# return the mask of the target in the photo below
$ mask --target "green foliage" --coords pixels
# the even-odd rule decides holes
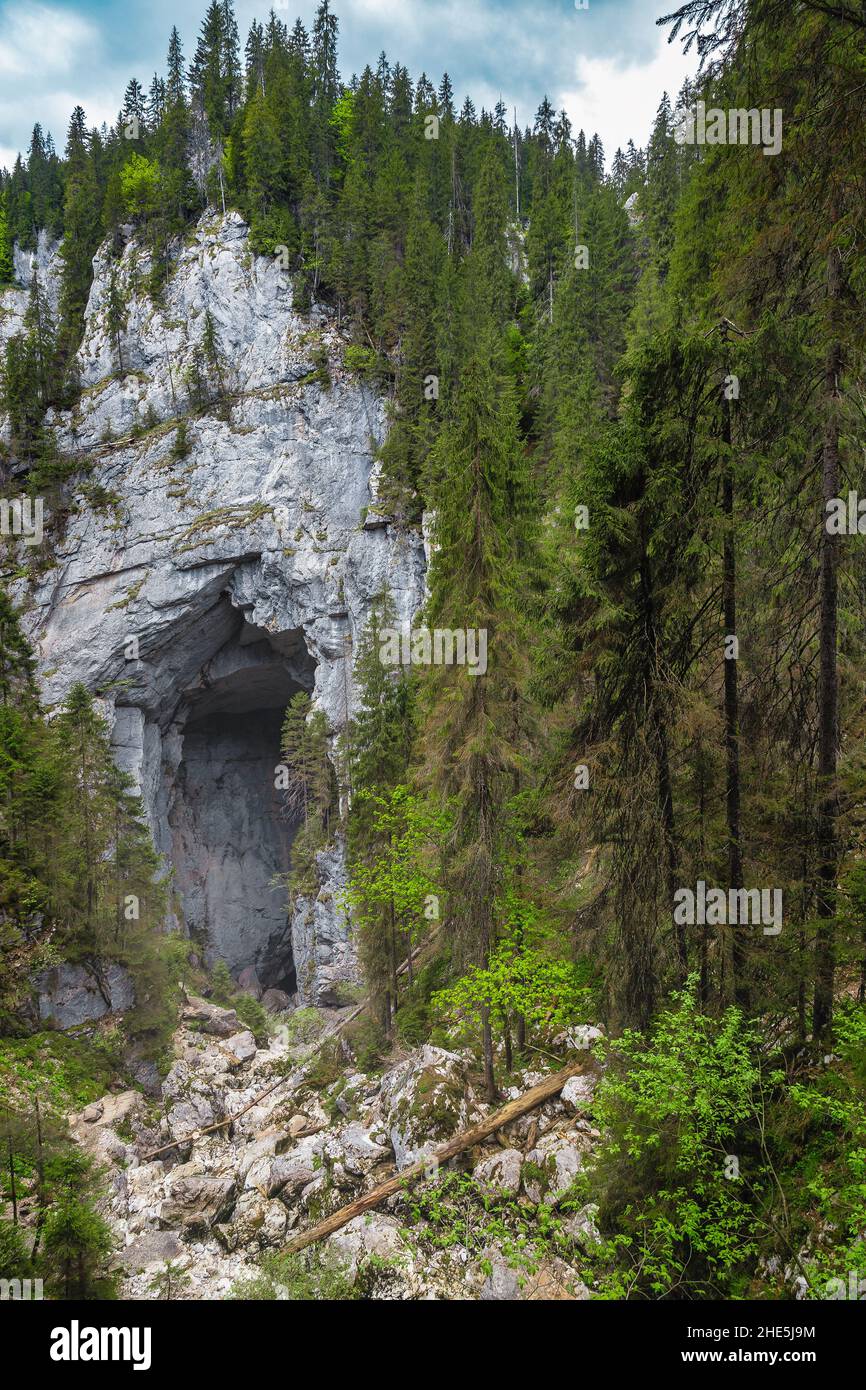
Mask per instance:
[[[239,1019],[253,1034],[257,1044],[261,1047],[266,1046],[272,1031],[272,1024],[267,1012],[253,995],[241,993],[235,997],[234,1006]]]
[[[586,1183],[600,1204],[599,1225],[608,1242],[600,1257],[611,1263],[601,1282],[607,1297],[696,1298],[737,1296],[738,1283],[754,1266],[763,1232],[761,1206],[773,1181],[772,1161],[759,1136],[769,1093],[782,1079],[761,1063],[759,1037],[734,1007],[717,1020],[700,1013],[692,990],[674,996],[674,1006],[661,1012],[650,1037],[629,1030],[611,1044],[610,1068],[597,1089],[592,1107],[594,1121],[605,1136]]]
[[[836,1064],[821,1073],[812,1084],[796,1083],[789,1088],[791,1101],[810,1121],[804,1155],[792,1177],[792,1198],[808,1210],[811,1231],[832,1232],[832,1244],[815,1238],[805,1264],[810,1298],[828,1297],[828,1280],[841,1279],[847,1290],[849,1275],[853,1272],[859,1281],[866,1277],[866,1254],[862,1237],[866,1222],[866,1011],[861,1004],[850,1003],[837,1015],[835,1033]]]
[[[68,1109],[78,1109],[105,1094],[121,1067],[123,1039],[119,1033],[111,1034],[102,1033],[92,1038],[81,1037],[52,1030],[32,1033],[25,1037],[0,1037],[0,1088],[4,1096],[15,1098],[16,1104],[27,1098],[39,1100],[42,1105],[60,1113]]]
[[[92,1201],[70,1192],[62,1192],[49,1211],[45,1223],[44,1240],[45,1256],[49,1270],[48,1286],[57,1297],[67,1300],[105,1299],[112,1297],[113,1283],[101,1274],[101,1266],[113,1243],[111,1233],[106,1223],[95,1211]]]
[[[569,1253],[568,1242],[562,1231],[562,1219],[546,1204],[537,1205],[489,1193],[468,1174],[444,1170],[431,1182],[415,1185],[402,1196],[399,1214],[405,1224],[402,1233],[405,1240],[418,1249],[448,1250],[456,1246],[464,1247],[485,1273],[491,1272],[486,1254],[492,1247],[501,1250],[510,1267],[524,1273],[534,1272],[547,1255]]]
[[[315,1041],[324,1029],[324,1021],[320,1012],[314,1008],[308,1007],[294,1010],[290,1015],[286,1028],[289,1042],[294,1045],[307,1044]]]
[[[158,203],[160,176],[160,170],[157,162],[142,156],[133,151],[120,171],[120,188],[125,210],[129,217],[145,219],[155,211]]]
[[[14,282],[14,267],[12,253],[13,248],[4,201],[0,198],[0,287]]]
[[[320,710],[313,710],[310,695],[300,690],[291,700],[285,714],[281,735],[281,751],[284,762],[278,775],[277,787],[281,791],[289,818],[300,822],[292,847],[292,870],[288,880],[290,892],[312,891],[316,884],[316,855],[328,842],[335,791],[333,769],[328,756],[328,730],[326,718]]]
[[[338,1266],[329,1263],[317,1252],[309,1252],[304,1255],[283,1255],[270,1253],[262,1257],[259,1274],[237,1281],[228,1296],[233,1299],[262,1301],[271,1300],[306,1301],[350,1301],[361,1297],[361,1284],[352,1282]]]
[[[453,984],[433,997],[433,1007],[442,1019],[454,1024],[470,1020],[478,1027],[487,1012],[501,1037],[516,1016],[522,1017],[529,1037],[537,1038],[558,1032],[590,1016],[591,992],[584,982],[582,972],[572,963],[557,958],[534,943],[539,936],[537,915],[529,904],[520,904],[512,897],[505,907],[499,942],[492,950],[486,967],[473,967]]]
[[[384,910],[395,931],[403,938],[403,953],[408,955],[419,940],[427,922],[439,918],[437,883],[423,859],[424,849],[434,850],[446,830],[447,817],[434,812],[404,786],[396,786],[387,797],[371,797],[371,824],[373,833],[382,839],[382,850],[371,864],[357,863],[354,867],[344,901],[355,915],[362,932],[378,930]]]
[[[380,379],[386,367],[379,355],[371,348],[349,344],[344,351],[344,362],[348,371],[356,373],[365,380],[374,382]]]
[[[176,429],[170,456],[174,462],[181,462],[190,455],[191,447],[186,418],[181,418]]]
[[[32,680],[32,663],[14,611],[5,597],[0,602],[0,653],[3,702],[0,706],[0,782],[6,810],[0,834],[0,904],[4,950],[0,976],[0,1031],[12,1029],[28,993],[30,974],[56,959],[115,959],[127,964],[139,986],[139,1005],[146,1014],[147,976],[158,960],[158,943],[166,892],[158,877],[158,860],[141,817],[140,800],[112,761],[106,723],[97,713],[90,695],[80,684],[72,688],[65,705],[49,723],[42,717]],[[161,986],[154,1007],[164,1014],[170,997]]]
[[[148,1284],[148,1290],[153,1293],[156,1298],[165,1301],[170,1301],[189,1287],[191,1280],[186,1271],[178,1264],[172,1261],[166,1261],[164,1265],[159,1268]]]
[[[2,1219],[0,1223],[0,1268],[3,1272],[1,1277],[5,1279],[23,1279],[31,1276],[31,1264],[29,1252],[22,1229],[10,1220]]]

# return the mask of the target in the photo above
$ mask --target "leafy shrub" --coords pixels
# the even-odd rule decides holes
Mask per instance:
[[[266,1254],[262,1259],[258,1273],[235,1283],[228,1296],[232,1300],[343,1301],[356,1300],[361,1294],[341,1269],[325,1261],[318,1252],[311,1252],[306,1257],[300,1254]]]
[[[292,1045],[304,1044],[312,1042],[320,1035],[325,1025],[321,1015],[315,1008],[300,1008],[293,1012],[286,1026],[286,1033],[288,1041]]]
[[[673,995],[674,1006],[661,1014],[650,1037],[632,1030],[611,1044],[610,1066],[593,1099],[594,1120],[606,1137],[586,1175],[590,1195],[599,1203],[599,1226],[610,1239],[601,1254],[610,1265],[601,1282],[608,1297],[735,1297],[738,1283],[753,1270],[762,1231],[760,1207],[771,1180],[771,1159],[763,1144],[761,1118],[781,1073],[764,1074],[758,1036],[733,1006],[717,1019],[701,1013],[692,990]]]

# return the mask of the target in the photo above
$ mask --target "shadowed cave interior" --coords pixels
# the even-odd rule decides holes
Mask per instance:
[[[287,873],[297,822],[288,817],[281,794],[274,788],[275,770],[280,762],[280,732],[286,705],[300,689],[312,690],[315,666],[298,631],[271,635],[237,615],[235,630],[201,669],[197,682],[183,694],[172,721],[181,738],[180,760],[174,777],[168,815],[177,888],[189,936],[199,943],[209,961],[222,957],[235,977],[252,965],[262,986],[295,993],[296,980],[285,886],[272,884],[275,875]]]

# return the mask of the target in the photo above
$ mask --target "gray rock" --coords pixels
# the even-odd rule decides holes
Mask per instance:
[[[572,1270],[562,1261],[556,1258],[544,1259],[536,1269],[518,1270],[510,1268],[502,1256],[494,1254],[491,1271],[480,1292],[481,1301],[587,1301],[590,1297],[589,1291]]]
[[[313,1180],[321,1164],[320,1151],[321,1145],[316,1136],[307,1136],[293,1149],[268,1162],[263,1184],[263,1191],[269,1198],[278,1194],[285,1200],[294,1195]],[[246,1177],[248,1186],[258,1185],[254,1178],[257,1176],[255,1166]]]
[[[50,413],[59,450],[88,457],[88,484],[117,498],[113,508],[97,508],[81,493],[62,534],[48,532],[57,566],[15,586],[38,657],[42,694],[50,707],[61,703],[75,681],[105,693],[98,705],[110,724],[116,761],[135,781],[157,848],[171,864],[179,908],[173,927],[210,943],[209,958],[222,957],[235,975],[251,967],[263,988],[297,989],[301,1004],[339,1002],[340,983],[358,978],[351,933],[338,899],[346,862],[342,844],[319,855],[320,888],[287,919],[286,895],[272,880],[286,871],[296,820],[286,813],[276,781],[281,716],[292,694],[308,689],[336,735],[354,711],[358,693],[345,671],[376,597],[387,584],[394,597],[397,622],[409,621],[423,599],[425,562],[422,538],[391,524],[365,531],[361,513],[376,504],[372,456],[386,428],[385,402],[343,367],[344,342],[329,311],[294,312],[290,281],[273,259],[251,253],[246,225],[235,211],[221,218],[209,210],[178,252],[159,307],[145,293],[151,252],[131,241],[116,262],[105,245],[98,252],[76,367],[83,390],[75,412]],[[188,419],[189,455],[172,459],[176,420],[191,410],[183,377],[200,345],[206,310],[215,322],[232,408]],[[16,287],[0,294],[0,344],[21,326],[27,294]],[[121,374],[107,312],[113,278],[125,306]],[[57,250],[42,241],[37,255],[49,299],[59,286]],[[327,353],[330,390],[311,377],[318,350]]]
[[[174,1232],[170,1231],[152,1231],[135,1239],[116,1255],[112,1261],[113,1267],[125,1269],[129,1273],[153,1270],[170,1261],[179,1261],[184,1254],[184,1248]]]
[[[102,964],[95,962],[90,967],[80,964],[62,964],[40,974],[34,982],[36,991],[38,1016],[41,1022],[62,1029],[67,1029],[97,1020],[108,1013],[132,1008],[135,999],[131,977],[122,965],[115,963]]]
[[[274,988],[268,988],[261,997],[262,1006],[268,1011],[274,1013],[281,1013],[291,1008],[291,998],[285,991]]]
[[[257,1048],[254,1036],[250,1031],[233,1034],[224,1044],[224,1051],[229,1052],[238,1065],[243,1065],[253,1059],[257,1052]]]
[[[592,1099],[596,1083],[596,1077],[590,1074],[571,1076],[561,1090],[561,1099],[575,1111],[584,1109]]]
[[[189,995],[183,1005],[182,1016],[185,1022],[196,1024],[201,1031],[221,1037],[227,1037],[244,1029],[234,1009],[221,1008],[198,996]]]
[[[382,1162],[392,1156],[384,1134],[368,1130],[360,1122],[352,1122],[326,1141],[322,1149],[332,1162],[339,1161],[347,1173],[354,1175],[363,1175]]]
[[[406,1256],[406,1250],[399,1232],[399,1224],[395,1219],[380,1213],[369,1213],[354,1218],[344,1227],[329,1238],[326,1247],[326,1257],[341,1267],[347,1275],[351,1284],[356,1280],[360,1264],[371,1256],[397,1268]]]
[[[573,1050],[589,1050],[605,1036],[600,1028],[586,1024],[575,1026],[559,1035],[554,1041]]]
[[[262,987],[255,969],[253,966],[246,966],[240,973],[238,977],[238,985],[241,990],[252,995],[257,1000],[261,999],[262,993]]]
[[[464,1061],[455,1054],[427,1044],[385,1075],[381,1088],[381,1107],[398,1168],[403,1169],[466,1125],[471,1100]]]
[[[130,1072],[147,1097],[156,1098],[161,1094],[162,1080],[159,1070],[154,1062],[141,1060],[135,1063],[130,1068]]]
[[[502,1257],[498,1257],[493,1260],[491,1271],[482,1288],[480,1295],[481,1301],[511,1301],[520,1299],[520,1278],[516,1269],[510,1268]]]
[[[531,1201],[537,1204],[543,1201],[552,1206],[557,1205],[574,1181],[581,1169],[584,1155],[590,1147],[590,1141],[583,1133],[573,1131],[568,1135],[553,1133],[543,1136],[536,1147],[526,1155],[523,1176],[524,1188]],[[541,1179],[533,1173],[527,1173],[527,1165],[542,1171]]]
[[[589,1203],[572,1215],[564,1219],[562,1225],[564,1232],[577,1244],[587,1251],[603,1242],[596,1222],[598,1211],[597,1204]]]
[[[167,1182],[167,1198],[160,1203],[159,1218],[165,1225],[180,1225],[187,1234],[208,1229],[230,1212],[233,1202],[235,1183],[231,1176],[208,1176],[189,1171],[189,1165],[184,1165],[174,1170]]]
[[[516,1195],[520,1191],[523,1156],[517,1149],[502,1150],[483,1160],[475,1168],[473,1174],[475,1181],[491,1195]]]

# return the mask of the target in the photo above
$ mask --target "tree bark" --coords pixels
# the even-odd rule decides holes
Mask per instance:
[[[724,663],[724,699],[726,766],[726,808],[728,843],[728,888],[736,890],[743,888],[741,833],[741,799],[737,660],[726,655]],[[725,449],[722,478],[723,488],[724,538],[723,547],[723,601],[725,638],[736,637],[737,608],[736,603],[736,553],[734,531],[734,482],[730,450],[732,439],[730,399],[723,395],[722,439]],[[734,1001],[747,1010],[750,1003],[750,993],[746,977],[745,924],[729,924],[732,934],[732,968]]]
[[[819,924],[816,939],[816,976],[812,1022],[814,1038],[826,1036],[832,1024],[835,971],[835,942],[834,923],[839,855],[837,766],[839,717],[839,690],[837,644],[838,622],[838,536],[828,533],[826,502],[839,496],[840,458],[838,402],[841,394],[843,351],[839,337],[832,337],[825,363],[825,402],[826,418],[823,449],[822,492],[823,499],[820,568],[820,640],[817,871],[816,899]],[[832,336],[843,292],[843,268],[840,248],[834,244],[828,253],[827,276],[828,313]],[[835,225],[841,212],[834,198],[830,222]]]

